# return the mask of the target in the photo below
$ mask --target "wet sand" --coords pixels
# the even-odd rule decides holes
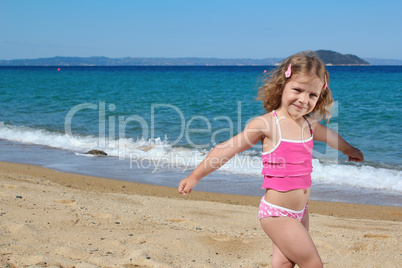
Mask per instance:
[[[0,162],[0,267],[193,267],[270,267],[271,242],[261,229],[257,215],[260,197],[217,194],[193,191],[190,196],[182,197],[175,188],[148,185],[59,172],[38,166]],[[313,201],[309,202],[311,234],[326,267],[400,267],[401,257],[402,208]]]

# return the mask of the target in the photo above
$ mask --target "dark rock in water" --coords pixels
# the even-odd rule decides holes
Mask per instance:
[[[86,153],[87,154],[98,155],[102,155],[106,156],[108,154],[103,151],[99,150],[91,150]]]

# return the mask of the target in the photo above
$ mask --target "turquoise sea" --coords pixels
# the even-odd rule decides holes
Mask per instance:
[[[234,66],[170,67],[150,66],[146,67],[0,67],[0,160],[40,165],[58,170],[123,180],[176,187],[179,181],[189,174],[192,170],[214,146],[240,132],[250,119],[263,113],[262,104],[255,99],[265,70],[270,71],[273,66]],[[331,201],[402,206],[402,123],[402,66],[328,66],[330,77],[330,87],[336,102],[329,126],[337,130],[348,142],[363,151],[366,161],[362,163],[348,163],[347,157],[319,143],[315,143],[314,154],[312,199]],[[204,178],[195,190],[251,195],[262,195],[261,149],[258,145],[234,158],[220,170]],[[109,157],[93,157],[83,154],[91,149],[98,149],[106,152]]]

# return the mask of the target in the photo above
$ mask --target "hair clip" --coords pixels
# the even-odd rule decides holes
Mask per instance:
[[[325,83],[323,89],[324,91],[326,89],[328,85],[327,80],[327,76],[325,73]]]
[[[291,77],[292,72],[291,69],[291,64],[289,64],[289,65],[286,72],[285,73],[285,77],[287,78]]]

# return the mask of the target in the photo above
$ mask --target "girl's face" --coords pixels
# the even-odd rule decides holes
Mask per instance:
[[[293,74],[290,81],[286,84],[281,97],[281,104],[279,109],[285,109],[289,115],[295,119],[297,119],[313,111],[313,110],[316,105],[322,90],[323,86],[323,82],[316,76]]]

